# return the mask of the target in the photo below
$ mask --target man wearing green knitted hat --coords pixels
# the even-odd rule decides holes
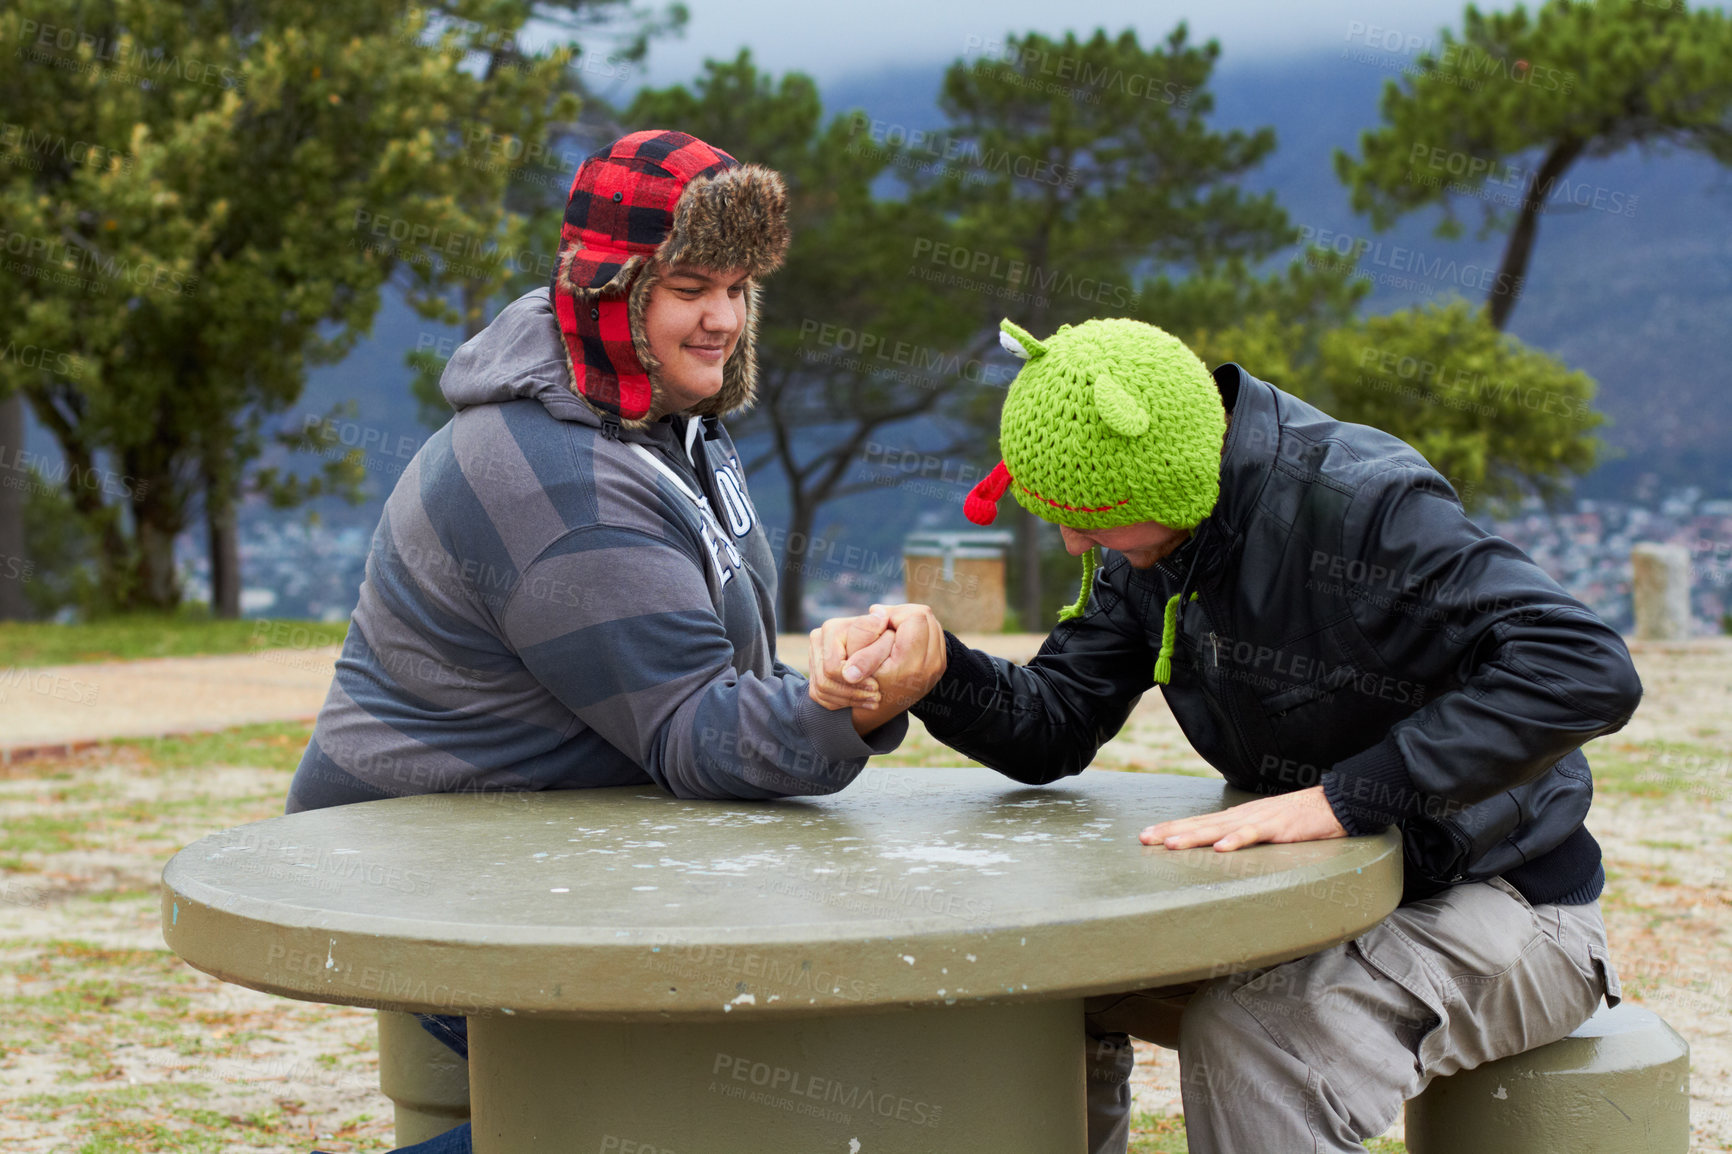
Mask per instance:
[[[1362,1151],[1432,1079],[1562,1038],[1619,992],[1597,903],[1605,880],[1598,845],[1583,824],[1593,789],[1582,744],[1624,726],[1642,692],[1623,640],[1512,545],[1475,527],[1447,482],[1409,445],[1374,428],[1342,422],[1229,363],[1210,373],[1181,342],[1150,324],[1094,319],[1039,340],[1006,321],[1005,346],[1027,359],[1004,404],[1000,438],[1004,460],[967,498],[968,518],[987,524],[1004,494],[1059,527],[1069,552],[1084,559],[1083,591],[1026,667],[970,649],[947,632],[943,676],[911,710],[937,739],[1019,781],[1039,786],[1081,771],[1155,685],[1193,747],[1234,786],[1264,796],[1218,813],[1150,826],[1139,840],[1174,852],[1325,839],[1401,829],[1406,887],[1398,909],[1357,940],[1264,970],[1088,1002],[1089,1150],[1127,1149],[1132,1034],[1179,1050],[1189,1150],[1196,1152]],[[898,628],[937,624],[926,606],[901,606],[814,632],[811,696],[833,709],[922,659],[920,645],[898,646]]]

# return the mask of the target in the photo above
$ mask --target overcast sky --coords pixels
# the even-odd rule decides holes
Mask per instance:
[[[1067,4],[1044,0],[827,0],[803,4],[795,0],[690,0],[691,18],[683,37],[654,41],[647,63],[649,83],[659,86],[695,77],[705,57],[732,58],[741,46],[750,46],[760,67],[775,73],[800,69],[827,86],[856,73],[946,63],[966,53],[987,50],[1008,31],[1061,35],[1069,29],[1085,36],[1102,25],[1114,34],[1132,26],[1145,46],[1164,38],[1180,20],[1187,20],[1194,43],[1213,37],[1222,43],[1224,64],[1323,51],[1364,41],[1374,27],[1380,37],[1432,38],[1443,25],[1459,26],[1465,0],[1210,0],[1206,3],[1176,4],[1166,0],[1104,0]],[[1508,0],[1491,0],[1481,10],[1502,10],[1513,6]]]

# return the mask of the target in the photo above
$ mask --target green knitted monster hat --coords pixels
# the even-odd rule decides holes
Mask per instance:
[[[1221,454],[1226,425],[1224,408],[1210,372],[1181,341],[1155,326],[1129,319],[1098,319],[1062,328],[1043,343],[1007,319],[1000,324],[1004,347],[1028,360],[1012,384],[1001,418],[1000,438],[1004,459],[968,496],[964,513],[976,524],[990,524],[1006,488],[1024,508],[1045,520],[1079,529],[1100,529],[1153,521],[1173,528],[1194,529],[1213,509],[1218,498]],[[1168,600],[1155,681],[1167,683],[1180,595]],[[1061,621],[1081,614],[1086,607],[1099,550],[1085,555],[1082,590],[1077,602],[1060,613]]]

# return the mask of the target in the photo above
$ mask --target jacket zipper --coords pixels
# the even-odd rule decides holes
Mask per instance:
[[[1250,780],[1255,780],[1257,776],[1252,765],[1239,709],[1234,699],[1234,693],[1220,676],[1218,634],[1212,627],[1209,634],[1211,643],[1213,664],[1217,675],[1215,683],[1232,728],[1232,734],[1241,765],[1245,768]],[[1209,616],[1211,624],[1221,617],[1214,609],[1208,596],[1204,595],[1200,600],[1204,611]]]

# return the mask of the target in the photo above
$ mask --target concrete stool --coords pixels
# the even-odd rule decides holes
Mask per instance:
[[[395,1105],[395,1141],[400,1146],[425,1141],[470,1120],[468,1064],[426,1031],[413,1014],[380,1010],[378,1016],[380,1085],[383,1092]]]
[[[1406,1106],[1406,1145],[1411,1154],[1684,1154],[1689,1145],[1688,1045],[1667,1023],[1650,1011],[1625,1004],[1600,1010],[1568,1037],[1525,1053],[1436,1080]]]

